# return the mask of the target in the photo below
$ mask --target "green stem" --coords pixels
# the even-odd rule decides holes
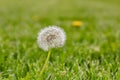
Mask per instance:
[[[46,60],[42,69],[40,73],[40,78],[44,72],[45,68],[46,68],[51,54],[51,50],[49,50],[48,53]]]

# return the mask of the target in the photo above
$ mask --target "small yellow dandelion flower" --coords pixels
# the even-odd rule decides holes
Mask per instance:
[[[83,22],[79,21],[73,21],[72,24],[72,26],[77,27],[81,27],[83,24]]]

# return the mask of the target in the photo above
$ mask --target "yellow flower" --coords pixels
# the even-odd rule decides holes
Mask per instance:
[[[72,26],[77,27],[81,27],[83,24],[83,22],[79,21],[73,21],[72,24]]]

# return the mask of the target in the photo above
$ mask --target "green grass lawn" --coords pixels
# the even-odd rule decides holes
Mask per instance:
[[[27,80],[120,80],[120,9],[119,0],[0,0],[0,80],[23,80],[24,77],[27,76]],[[37,40],[38,32],[43,28],[50,25],[57,25],[64,29],[66,33],[67,37],[66,43],[64,47],[52,50],[52,54],[50,58],[49,63],[44,73],[41,78],[37,79],[47,56],[47,52],[44,51],[38,47]],[[82,27],[76,28],[71,25],[74,20],[81,20],[84,24]]]

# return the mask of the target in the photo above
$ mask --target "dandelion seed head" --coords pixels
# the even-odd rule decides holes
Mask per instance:
[[[39,32],[37,40],[39,47],[46,51],[47,51],[52,48],[56,48],[61,47],[64,45],[66,38],[65,32],[63,31],[64,30],[56,26],[50,26],[48,27],[43,29]]]

